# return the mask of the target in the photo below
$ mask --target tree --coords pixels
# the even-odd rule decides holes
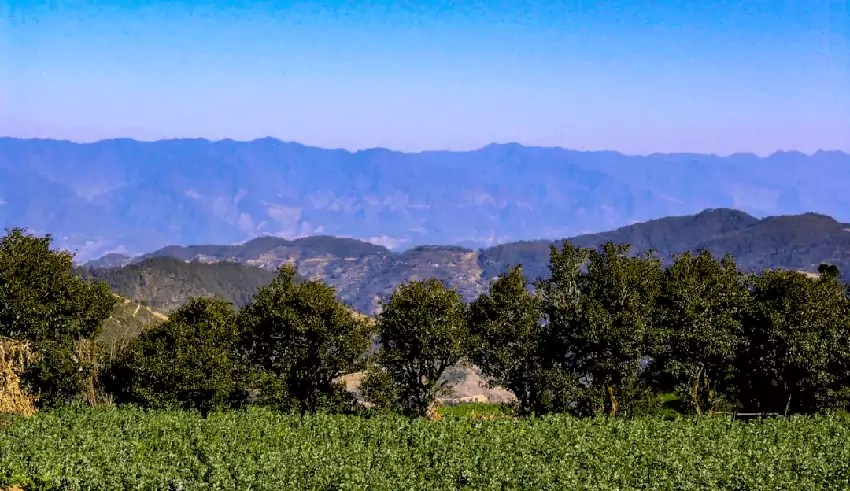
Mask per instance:
[[[305,412],[313,412],[320,409],[341,410],[354,402],[337,378],[345,374],[355,372],[364,367],[367,352],[371,342],[372,327],[367,319],[360,317],[335,298],[335,289],[319,281],[296,282],[296,272],[292,266],[282,266],[273,282],[257,293],[252,301],[239,312],[240,352],[244,364],[249,365],[253,383],[260,389],[260,402]]]
[[[538,335],[538,344],[541,349],[537,370],[543,389],[535,406],[535,413],[554,412],[571,412],[579,414],[585,411],[580,403],[580,399],[585,399],[587,377],[583,370],[579,356],[571,342],[570,336],[580,325],[580,314],[582,269],[585,265],[591,250],[577,247],[566,240],[560,249],[554,246],[550,246],[549,278],[539,280],[534,284],[542,316],[541,328]]]
[[[746,344],[737,357],[736,364],[740,376],[736,382],[739,401],[744,408],[785,413],[813,413],[827,409],[846,407],[847,389],[842,385],[846,378],[836,367],[847,366],[848,303],[843,286],[835,275],[825,275],[816,281],[797,271],[766,270],[753,278],[752,291],[753,300],[744,320],[744,333]]]
[[[73,255],[65,251],[51,250],[52,236],[37,237],[20,228],[6,230],[6,235],[0,239],[0,337],[30,341],[37,356],[36,361],[24,372],[23,377],[27,390],[37,397],[41,406],[49,406],[76,400],[83,391],[93,367],[76,356],[74,350],[80,341],[96,337],[102,328],[103,323],[111,314],[117,300],[105,283],[85,281],[73,274]]]
[[[550,385],[543,370],[548,351],[543,339],[540,303],[537,297],[529,291],[527,282],[523,275],[521,266],[517,266],[491,284],[488,293],[480,296],[469,305],[469,323],[471,338],[471,356],[473,361],[492,382],[508,389],[517,397],[521,411],[525,413],[545,413],[544,394]]]
[[[745,282],[732,257],[728,255],[718,262],[707,250],[694,255],[687,253],[675,257],[673,263],[664,270],[661,279],[661,291],[658,299],[657,326],[661,331],[660,351],[656,355],[658,364],[678,382],[677,392],[697,415],[715,410],[724,400],[728,401],[728,385],[734,375],[731,369],[737,352],[742,342],[742,318],[747,307],[748,293]]]
[[[831,264],[823,263],[818,266],[818,272],[822,277],[826,277],[836,279],[840,278],[840,272],[838,266]]]
[[[561,253],[553,252],[550,268],[553,274],[546,289],[546,307],[549,337],[545,342],[556,345],[562,359],[560,370],[562,383],[566,384],[570,375],[574,381],[576,399],[572,404],[573,410],[581,414],[604,412],[613,417],[622,411],[634,412],[646,396],[646,387],[641,379],[642,369],[641,363],[651,349],[654,307],[659,287],[661,262],[651,254],[628,256],[629,246],[609,243],[596,250],[581,250],[567,243]],[[586,254],[587,260],[584,272],[580,261]]]
[[[468,329],[464,302],[456,291],[448,289],[438,280],[431,279],[401,284],[393,293],[388,302],[382,304],[382,310],[378,317],[378,332],[381,345],[376,356],[376,369],[368,372],[364,387],[391,387],[393,391],[392,406],[408,414],[423,416],[437,397],[450,391],[447,381],[441,378],[446,369],[463,361],[468,349]],[[363,392],[370,401],[388,400],[385,394],[367,390]]]
[[[172,313],[168,320],[144,331],[119,352],[114,362],[110,364],[102,377],[104,388],[114,396],[115,402],[137,404],[145,407],[194,409],[204,412],[228,407],[239,401],[239,387],[233,351],[237,339],[236,312],[232,304],[224,300],[205,298],[193,298]]]

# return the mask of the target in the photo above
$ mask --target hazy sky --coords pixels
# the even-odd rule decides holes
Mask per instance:
[[[0,0],[0,136],[61,138],[82,141],[127,136],[145,140],[179,137],[250,139],[267,136],[314,145],[355,149],[379,146],[402,150],[477,148],[493,141],[642,153],[674,151],[770,153],[778,149],[850,149],[850,6],[848,0],[752,1],[695,0],[595,2],[430,2],[378,1],[274,2],[247,1],[234,3],[94,1],[44,1]]]

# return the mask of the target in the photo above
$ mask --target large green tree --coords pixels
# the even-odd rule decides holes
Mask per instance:
[[[553,251],[550,268],[553,275],[544,289],[548,327],[546,342],[558,347],[563,382],[567,383],[571,375],[576,389],[571,407],[580,414],[604,412],[612,416],[622,413],[633,413],[647,398],[642,363],[652,350],[651,341],[655,339],[653,319],[661,271],[661,262],[653,254],[629,255],[629,246],[608,243],[595,250],[581,250],[566,242],[561,252]]]
[[[237,339],[236,312],[232,304],[223,300],[207,298],[193,298],[172,313],[168,320],[144,331],[121,351],[102,376],[103,387],[114,396],[115,402],[137,404],[145,407],[194,409],[204,412],[228,407],[242,399],[233,352]]]
[[[537,297],[529,291],[527,282],[522,273],[522,268],[517,266],[491,284],[487,293],[480,296],[469,305],[469,324],[471,336],[471,356],[473,361],[490,381],[511,391],[517,398],[521,411],[525,413],[546,413],[545,397],[550,385],[545,368],[548,364],[546,358],[550,353],[544,341],[543,330],[546,326],[541,321],[540,303]]]
[[[743,340],[742,319],[748,305],[748,291],[743,275],[738,269],[732,257],[727,255],[718,262],[708,251],[701,251],[696,255],[689,253],[678,255],[662,274],[656,321],[661,335],[660,349],[655,355],[663,370],[677,382],[676,390],[679,396],[695,414],[700,415],[706,411],[712,412],[722,403],[729,402],[728,393],[729,384],[734,376],[733,363]]]
[[[813,279],[802,273],[784,270],[766,270],[752,278],[752,301],[743,324],[746,344],[735,361],[739,376],[736,382],[739,402],[746,409],[785,413],[811,413],[834,408],[847,408],[846,374],[840,372],[840,367],[847,367],[848,304],[844,286],[835,274],[825,274],[819,279]]]
[[[307,412],[321,410],[343,410],[353,402],[338,378],[345,374],[355,372],[363,368],[371,341],[372,327],[367,319],[356,314],[336,298],[334,288],[319,281],[296,282],[296,273],[293,267],[286,265],[281,267],[275,279],[256,294],[252,301],[239,312],[240,342],[240,354],[244,366],[248,366],[252,384],[259,390],[261,403],[274,405],[282,408]]]
[[[397,287],[388,302],[382,304],[382,309],[378,317],[378,329],[380,344],[373,369],[369,371],[361,389],[370,401],[384,403],[411,415],[424,415],[438,396],[450,390],[448,382],[442,377],[446,369],[463,361],[467,353],[469,339],[465,304],[459,294],[436,279],[408,282]],[[387,390],[393,391],[388,397]]]
[[[587,377],[581,360],[572,343],[571,334],[581,327],[582,274],[590,253],[589,249],[577,247],[566,240],[560,248],[551,245],[549,266],[550,276],[535,283],[535,289],[542,315],[542,321],[537,341],[541,350],[536,371],[542,381],[538,384],[543,388],[536,403],[535,412],[570,412],[580,414],[586,411],[587,404],[580,403],[586,401]]]
[[[52,236],[37,237],[20,228],[6,230],[6,235],[0,238],[0,336],[31,342],[38,359],[22,375],[29,391],[38,397],[40,406],[48,406],[77,400],[84,390],[93,368],[92,364],[78,358],[75,353],[75,345],[84,339],[92,339],[100,333],[104,321],[111,315],[116,299],[105,283],[84,281],[73,273],[73,255],[67,251],[51,250]]]

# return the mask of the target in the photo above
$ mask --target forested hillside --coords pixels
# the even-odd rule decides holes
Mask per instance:
[[[105,281],[118,295],[143,304],[158,312],[168,313],[182,305],[190,298],[195,297],[211,298],[217,296],[240,306],[245,305],[260,288],[270,283],[274,276],[274,272],[262,268],[227,262],[208,264],[195,261],[183,261],[170,257],[154,257],[134,264],[121,267],[103,269],[91,268],[77,268],[78,274],[87,279]]]
[[[88,265],[97,266],[145,261],[149,270],[180,267],[173,263],[151,263],[149,259],[165,257],[209,263],[225,261],[260,267],[272,271],[284,264],[293,264],[301,276],[322,280],[337,288],[338,298],[368,315],[377,312],[380,300],[386,299],[396,286],[405,281],[426,278],[438,278],[459,291],[465,300],[471,300],[484,291],[490,282],[516,265],[521,265],[527,278],[547,277],[551,246],[560,246],[564,241],[535,241],[510,243],[475,251],[457,246],[423,246],[396,253],[383,247],[352,239],[316,236],[292,241],[273,237],[261,237],[241,245],[171,246],[134,259],[113,257]],[[730,252],[744,271],[756,272],[764,268],[782,268],[812,272],[822,263],[836,264],[844,274],[850,272],[850,227],[826,216],[811,213],[802,215],[770,217],[760,220],[740,211],[728,209],[711,209],[692,216],[671,217],[635,224],[605,233],[577,236],[567,240],[581,247],[597,247],[607,242],[632,244],[632,254],[656,249],[666,265],[676,253],[706,249],[718,257]],[[162,276],[150,273],[145,288],[135,284],[142,281],[137,267],[131,269],[94,273],[106,278],[122,295],[173,307],[186,297],[185,292],[171,291],[175,286]],[[252,292],[271,277],[255,271],[228,267],[213,275],[214,267],[203,279],[198,273],[184,274],[194,290],[220,293],[240,305],[251,293],[239,295],[238,291]]]

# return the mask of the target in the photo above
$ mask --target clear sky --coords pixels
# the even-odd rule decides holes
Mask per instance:
[[[86,141],[123,136],[146,140],[180,137],[251,139],[266,136],[326,147],[356,149],[380,146],[401,150],[477,148],[493,141],[642,153],[678,151],[725,153],[748,151],[763,154],[779,150],[850,149],[850,5],[847,0],[712,0],[539,2],[535,1],[451,2],[359,1],[222,3],[139,1],[50,1],[0,0],[0,136],[59,138]]]

